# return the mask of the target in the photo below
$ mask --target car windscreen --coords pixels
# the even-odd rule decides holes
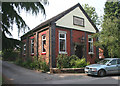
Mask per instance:
[[[100,60],[102,61],[97,62],[97,64],[101,64],[104,65],[109,61],[111,60]]]

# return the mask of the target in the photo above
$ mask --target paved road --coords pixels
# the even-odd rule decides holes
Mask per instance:
[[[22,67],[18,66],[8,62],[2,62],[2,73],[5,78],[7,78],[7,79],[10,83],[17,84],[118,84],[118,75],[115,75],[103,77],[88,76],[85,74],[51,74],[43,73],[33,70],[26,69]]]

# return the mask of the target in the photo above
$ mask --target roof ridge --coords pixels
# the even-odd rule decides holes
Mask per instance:
[[[81,3],[77,3],[77,4],[73,6],[62,12],[57,14],[57,15],[50,18],[41,23],[31,30],[22,36],[20,37],[22,37],[27,34],[31,32],[35,31],[42,27],[46,25],[51,24],[51,22],[54,22],[58,20],[59,19],[73,10],[77,7],[81,8],[80,9],[84,14],[92,25],[96,30],[97,33],[99,31],[96,26],[91,20],[88,15],[85,11],[80,4]]]

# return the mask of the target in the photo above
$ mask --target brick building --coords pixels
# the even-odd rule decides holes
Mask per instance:
[[[44,57],[44,58],[47,62],[51,64],[52,67],[56,67],[56,58],[58,54],[66,54],[70,56],[71,55],[76,55],[80,58],[86,58],[86,61],[89,61],[90,63],[94,63],[95,58],[98,58],[98,50],[93,44],[94,41],[96,41],[96,39],[91,37],[91,34],[98,32],[98,30],[80,4],[79,3],[65,11],[50,19],[42,23],[21,37],[21,41],[24,43],[22,53],[22,57],[24,57],[28,58],[31,56],[37,56],[37,58],[40,58],[40,56]]]

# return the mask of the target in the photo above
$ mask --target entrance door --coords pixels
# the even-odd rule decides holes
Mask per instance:
[[[81,45],[77,45],[75,51],[75,55],[79,57],[80,58],[84,57],[83,56],[83,46]]]

